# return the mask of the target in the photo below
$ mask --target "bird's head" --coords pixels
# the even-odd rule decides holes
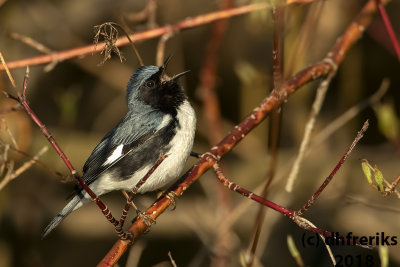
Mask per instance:
[[[137,69],[131,77],[127,87],[127,100],[128,108],[133,110],[139,108],[144,105],[150,106],[150,107],[167,113],[176,114],[176,108],[187,98],[184,94],[182,86],[178,83],[178,79],[189,71],[185,71],[170,78],[164,73],[170,58],[169,56],[161,66],[152,66],[154,65],[143,66]]]

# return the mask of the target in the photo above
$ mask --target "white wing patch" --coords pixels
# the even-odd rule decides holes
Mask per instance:
[[[116,160],[122,156],[123,144],[119,144],[112,153],[102,165],[104,166],[112,163]]]

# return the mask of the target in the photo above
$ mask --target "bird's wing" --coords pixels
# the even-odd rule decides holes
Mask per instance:
[[[130,151],[146,141],[158,131],[162,122],[162,116],[137,115],[127,114],[124,119],[103,138],[90,155],[83,168],[83,179],[86,184],[92,183],[98,176],[106,171],[118,162]]]

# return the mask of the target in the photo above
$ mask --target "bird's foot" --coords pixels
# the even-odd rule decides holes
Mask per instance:
[[[135,219],[139,218],[146,224],[147,228],[145,232],[146,234],[149,231],[150,227],[154,224],[156,224],[156,220],[150,216],[139,210],[137,210],[137,217]]]
[[[132,243],[134,242],[134,238],[133,234],[128,231],[123,231],[122,227],[120,226],[122,225],[119,225],[115,227],[115,229],[119,238],[122,240],[124,240],[128,241]]]
[[[176,208],[176,203],[175,199],[179,197],[178,194],[173,191],[168,192],[165,196],[170,202],[172,207],[171,210],[175,210]]]
[[[201,158],[202,154],[200,153],[196,153],[198,152],[191,151],[190,156],[197,158]]]

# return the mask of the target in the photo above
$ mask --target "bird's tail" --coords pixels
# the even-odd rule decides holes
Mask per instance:
[[[76,209],[80,207],[85,203],[82,202],[88,202],[84,200],[88,200],[85,198],[81,198],[84,197],[80,194],[75,195],[70,201],[58,214],[47,226],[42,233],[42,238],[46,237],[53,229],[57,227],[64,218],[69,214]]]

